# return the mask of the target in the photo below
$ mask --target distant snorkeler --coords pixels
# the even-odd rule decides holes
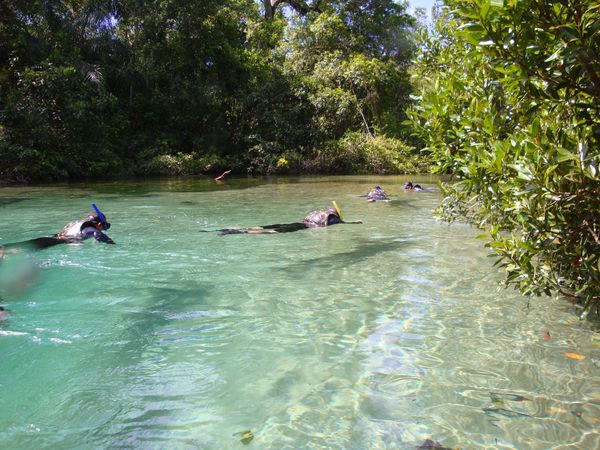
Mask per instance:
[[[72,222],[66,225],[61,232],[49,237],[42,237],[11,244],[7,244],[3,247],[8,251],[20,248],[26,248],[38,250],[47,248],[55,245],[69,243],[79,243],[93,237],[98,241],[109,244],[116,244],[113,240],[102,232],[109,229],[111,225],[107,220],[105,215],[99,210],[96,204],[91,204],[94,210],[90,212],[86,218]]]
[[[411,179],[411,181],[409,181],[403,185],[403,189],[408,190],[423,190],[423,188],[418,184],[414,184]]]
[[[219,229],[221,235],[236,234],[269,234],[293,232],[308,228],[314,228],[325,227],[337,224],[361,224],[363,221],[344,221],[340,210],[335,201],[332,206],[325,210],[312,211],[304,218],[303,222],[299,222],[286,224],[278,224],[245,228],[237,228]]]
[[[389,201],[390,199],[386,192],[381,188],[382,187],[378,185],[367,194],[362,196],[367,198],[368,202],[383,201]]]

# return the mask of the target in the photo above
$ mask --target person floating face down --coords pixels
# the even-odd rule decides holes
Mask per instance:
[[[105,216],[97,208],[95,204],[93,206],[95,211],[90,212],[86,218],[84,219],[72,222],[66,225],[63,230],[55,235],[56,238],[64,240],[71,243],[81,242],[92,237],[96,239],[97,241],[109,244],[115,244],[113,240],[102,232],[110,229],[111,224],[107,221]]]
[[[386,193],[381,187],[381,186],[376,185],[374,189],[372,189],[367,195],[366,193],[367,200],[370,202],[381,201],[388,201],[389,199],[388,195]]]
[[[90,238],[94,238],[99,242],[110,244],[116,244],[113,240],[103,232],[109,229],[111,225],[107,220],[105,215],[93,204],[94,210],[90,212],[86,218],[75,221],[68,224],[58,233],[49,237],[42,237],[14,244],[8,244],[5,248],[23,248],[44,249],[55,245],[67,243],[77,243],[82,242]]]
[[[304,219],[303,222],[304,226],[309,228],[324,227],[337,224],[344,223],[341,218],[338,210],[334,207],[330,207],[325,210],[319,210],[310,212]]]
[[[314,228],[325,227],[337,224],[359,224],[363,221],[343,221],[340,210],[334,202],[334,205],[325,210],[317,210],[309,213],[302,222],[291,223],[287,224],[278,224],[261,226],[246,228],[231,228],[218,230],[222,235],[233,234],[267,234],[293,232],[308,228]]]

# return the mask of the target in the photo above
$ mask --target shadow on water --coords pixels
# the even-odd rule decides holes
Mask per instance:
[[[186,356],[178,355],[179,345],[189,345],[197,340],[210,340],[214,333],[215,321],[221,319],[207,312],[206,300],[212,291],[209,287],[198,285],[190,288],[152,287],[141,291],[139,296],[144,298],[144,305],[122,316],[122,320],[126,325],[125,331],[114,341],[119,342],[117,352],[112,351],[110,357],[105,360],[103,379],[116,372],[121,375],[110,382],[114,386],[115,382],[122,385],[116,392],[128,393],[129,406],[127,410],[120,409],[120,400],[115,399],[115,408],[110,415],[114,433],[112,437],[116,442],[138,440],[150,429],[155,427],[167,417],[177,413],[168,403],[180,399],[180,394],[185,373],[181,371],[178,388],[171,390],[161,385],[163,376],[174,377],[173,368],[187,367]],[[85,432],[89,439],[100,446],[106,440],[106,423],[98,423]],[[92,400],[98,404],[104,403],[102,391]],[[153,410],[152,405],[157,401],[165,401],[165,406]],[[97,367],[99,362],[92,363]]]
[[[118,341],[125,343],[119,354],[128,355],[127,360],[136,359],[136,355],[146,346],[152,344],[156,336],[156,330],[166,325],[171,321],[169,317],[188,310],[194,307],[200,307],[211,291],[209,287],[201,286],[190,288],[154,287],[143,290],[138,294],[145,299],[145,305],[122,316],[124,321],[130,324]]]
[[[144,196],[154,193],[161,192],[208,192],[228,190],[240,190],[252,188],[272,182],[267,178],[229,178],[221,182],[217,182],[208,177],[177,177],[175,178],[161,178],[123,181],[124,180],[99,182],[94,183],[93,188],[94,192],[101,194],[110,194]],[[72,183],[67,186],[77,189],[87,189],[86,185],[79,183]]]
[[[420,192],[414,193],[408,193],[405,195],[395,196],[391,197],[391,199],[388,203],[389,207],[394,209],[413,210],[419,211],[423,209],[423,198]],[[436,204],[431,206],[431,210],[435,209]],[[422,194],[430,197],[431,193]],[[432,199],[437,202],[437,197]]]
[[[396,239],[388,238],[389,239],[367,240],[359,241],[354,249],[348,251],[320,257],[308,259],[296,262],[289,265],[284,268],[280,268],[281,271],[303,274],[307,267],[315,268],[328,269],[339,266],[347,266],[360,263],[380,254],[387,252],[392,252],[408,248],[413,245],[407,241],[400,241]]]
[[[50,447],[73,448],[85,441],[88,447],[91,439],[99,448],[106,437],[107,427],[119,427],[129,408],[122,408],[126,401],[142,408],[145,400],[140,391],[134,399],[128,397],[135,389],[140,390],[141,385],[154,386],[153,368],[162,365],[170,349],[157,343],[161,331],[180,318],[186,319],[190,312],[206,309],[205,304],[211,292],[211,287],[197,283],[176,287],[161,282],[135,291],[129,286],[113,287],[107,286],[96,291],[97,300],[76,311],[76,316],[87,308],[96,308],[95,315],[81,326],[88,330],[86,338],[78,341],[76,346],[65,347],[64,354],[76,355],[79,350],[87,352],[80,354],[80,370],[66,373],[68,381],[55,384],[56,376],[47,376],[49,392],[44,392],[44,388],[38,388],[42,397],[48,394],[47,399],[41,399],[40,403],[56,401],[54,418],[46,417],[43,412],[30,414],[47,421],[47,429],[60,426],[61,420],[74,420],[79,413],[85,425],[76,430],[71,429],[62,438],[62,443],[40,436],[38,441]],[[73,361],[67,358],[62,360],[68,368]],[[0,330],[7,324],[0,319]],[[20,448],[21,446],[6,445],[6,448]],[[6,313],[5,319],[12,314]],[[104,405],[100,409],[96,405]]]
[[[77,408],[82,399],[80,394],[85,394],[85,402],[93,404],[106,404],[106,392],[102,387],[110,385],[121,384],[116,392],[131,393],[146,383],[151,387],[152,383],[144,378],[152,375],[153,371],[147,368],[162,365],[169,349],[157,343],[161,331],[180,316],[185,317],[185,313],[199,309],[212,290],[204,286],[196,286],[190,288],[152,287],[138,291],[133,299],[129,290],[125,290],[122,294],[130,298],[126,305],[120,303],[114,306],[119,317],[121,333],[116,335],[107,346],[102,345],[97,351],[90,352],[88,366],[94,367],[95,381],[99,389],[69,393],[70,408]],[[127,418],[128,412],[121,409],[122,399],[113,398],[103,415],[107,417],[112,424],[117,426]],[[91,424],[85,432],[87,439],[102,441],[105,436],[107,423],[103,419]],[[138,393],[139,407],[143,410],[144,395]],[[147,394],[151,395],[152,389],[148,388]],[[113,291],[118,297],[120,292]],[[81,376],[90,376],[87,372]]]
[[[416,210],[421,208],[421,203],[414,199],[402,198],[392,198],[392,200],[388,203],[391,208],[396,208],[407,209],[407,208]]]
[[[42,184],[34,186],[40,188],[46,188],[63,189],[67,191],[73,191],[75,196],[82,191],[92,191],[98,194],[106,195],[110,194],[144,196],[157,192],[206,192],[249,189],[265,185],[306,184],[353,184],[360,183],[369,184],[378,183],[381,177],[365,176],[317,176],[313,177],[307,176],[276,176],[242,177],[231,176],[220,182],[215,181],[211,176],[199,175],[192,176],[156,177],[109,180],[99,180],[91,182],[83,181],[77,181],[65,183]],[[404,177],[392,177],[394,181],[386,180],[391,185],[397,185],[401,188],[401,183],[409,179]],[[426,177],[420,182],[431,185],[432,179]],[[4,206],[0,200],[0,206]],[[420,191],[424,193],[430,191]]]
[[[30,199],[30,197],[6,197],[4,198],[0,197],[0,207],[4,207],[10,205],[22,202]]]

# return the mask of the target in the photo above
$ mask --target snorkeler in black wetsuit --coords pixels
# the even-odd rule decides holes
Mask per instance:
[[[90,212],[86,218],[67,224],[62,231],[52,236],[33,239],[17,243],[4,245],[6,249],[23,248],[42,249],[60,244],[69,243],[78,243],[93,237],[98,241],[109,244],[116,244],[113,240],[102,232],[109,229],[111,225],[106,219],[105,215],[93,204],[94,211]]]
[[[308,228],[326,227],[331,225],[344,223],[355,224],[363,223],[359,221],[346,222],[342,220],[340,210],[334,202],[334,207],[331,207],[326,210],[319,210],[310,212],[304,219],[303,222],[299,222],[287,224],[278,224],[245,228],[238,228],[220,229],[221,235],[234,234],[265,234],[284,233],[297,231]]]
[[[375,186],[375,188],[371,190],[368,194],[362,196],[366,197],[369,202],[382,201],[386,201],[390,200],[386,192],[379,186]]]
[[[423,188],[418,184],[413,184],[413,182],[411,181],[409,181],[403,185],[403,189],[408,190],[423,190]]]

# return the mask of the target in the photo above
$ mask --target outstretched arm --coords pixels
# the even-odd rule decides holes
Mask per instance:
[[[115,244],[115,243],[110,237],[103,233],[97,230],[94,236],[97,241],[102,242],[108,244]]]
[[[226,175],[230,173],[231,171],[232,170],[228,170],[226,171],[219,176],[215,178],[215,181],[221,181],[225,176]]]
[[[87,239],[93,236],[97,241],[109,244],[115,244],[115,242],[108,236],[103,233],[97,229],[92,227],[88,227],[83,229],[81,233],[83,240]]]
[[[95,236],[96,238],[99,242],[103,242],[109,244],[116,244],[110,237],[100,232],[99,231],[99,236]]]

